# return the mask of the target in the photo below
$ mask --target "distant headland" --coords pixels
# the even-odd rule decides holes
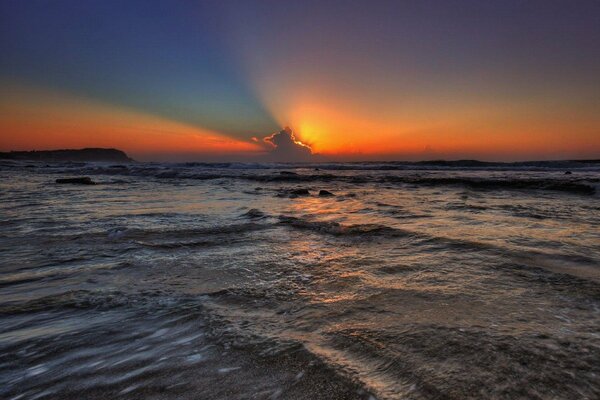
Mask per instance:
[[[50,162],[67,162],[71,161],[76,162],[134,162],[126,153],[120,150],[112,148],[85,148],[83,149],[66,149],[56,150],[34,151],[20,151],[0,152],[0,159],[21,160],[26,160]]]

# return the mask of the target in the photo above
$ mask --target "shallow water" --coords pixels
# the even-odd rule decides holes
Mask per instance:
[[[470,398],[600,398],[600,170],[592,165],[565,176],[563,168],[528,166],[509,168],[460,168],[387,164],[254,165],[232,164],[135,164],[119,166],[100,164],[33,164],[5,162],[0,167],[0,397],[10,399],[63,398],[371,398],[387,399]],[[54,179],[71,176],[91,176],[97,186],[58,185]],[[293,194],[296,189],[309,189],[309,195]],[[330,191],[334,196],[318,196],[319,189]]]

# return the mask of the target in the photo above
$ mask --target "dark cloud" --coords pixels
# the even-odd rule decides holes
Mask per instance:
[[[269,161],[286,162],[301,162],[313,160],[313,155],[310,147],[300,142],[296,139],[292,130],[288,126],[285,129],[264,138],[263,141],[273,148],[272,149],[267,157]]]

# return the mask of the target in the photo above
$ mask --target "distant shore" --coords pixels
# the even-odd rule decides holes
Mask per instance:
[[[573,168],[595,166],[600,163],[600,159],[575,159],[553,160],[504,161],[486,161],[471,159],[449,160],[439,159],[415,161],[397,160],[393,161],[387,160],[376,161],[372,160],[354,161],[316,159],[292,164],[305,164],[310,165],[315,164],[347,164],[351,165],[360,164],[372,165],[376,164],[380,165],[380,169],[395,169],[395,165],[418,166],[476,168],[497,167],[526,167]],[[136,162],[125,151],[113,148],[84,148],[77,149],[41,150],[0,152],[0,160],[40,161],[47,162],[118,162],[123,163]],[[238,163],[273,163],[277,164],[286,160],[278,161],[248,158],[240,161],[204,161],[200,160],[192,161],[188,159],[170,161],[176,163],[204,163],[209,164]]]
[[[70,161],[83,162],[99,161],[110,162],[133,162],[134,160],[127,155],[124,151],[112,148],[86,148],[82,149],[66,149],[56,150],[34,151],[20,151],[0,152],[0,159],[21,160],[32,160],[50,162],[66,162]]]

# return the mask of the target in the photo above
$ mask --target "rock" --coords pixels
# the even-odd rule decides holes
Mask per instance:
[[[565,175],[570,175],[573,173],[571,171],[567,171],[566,170]]]
[[[90,177],[76,177],[74,178],[64,178],[56,179],[56,183],[61,184],[72,184],[89,185],[93,185],[96,183],[92,181]]]
[[[290,193],[292,195],[303,196],[310,195],[310,193],[308,189],[294,189],[296,190],[291,190]]]
[[[295,172],[287,171],[281,171],[280,174],[283,175],[299,175]]]
[[[325,197],[334,196],[334,194],[326,190],[320,190],[318,195],[321,197]]]
[[[309,196],[310,194],[309,190],[304,188],[298,188],[296,189],[280,189],[276,195],[276,197],[285,198],[296,198],[300,196]]]
[[[265,214],[261,211],[257,209],[253,208],[254,209],[251,209],[244,214],[244,216],[248,218],[255,219],[264,218],[265,216]]]

